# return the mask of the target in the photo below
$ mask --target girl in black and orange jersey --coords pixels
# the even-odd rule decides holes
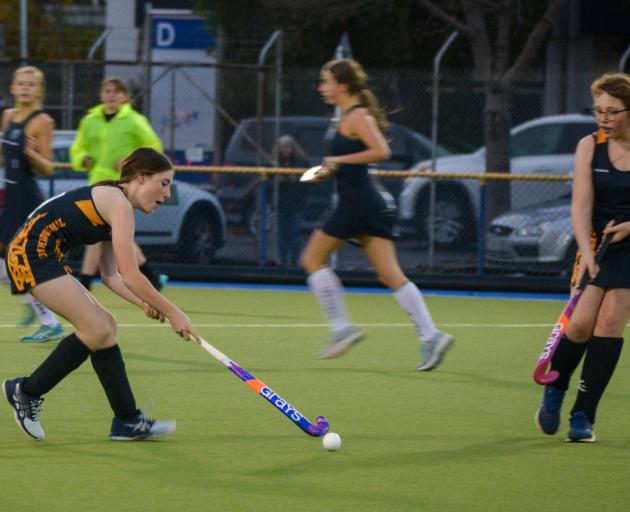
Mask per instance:
[[[83,187],[50,199],[35,209],[10,243],[7,252],[7,269],[13,293],[30,292],[40,301],[68,320],[77,330],[63,339],[44,362],[30,376],[3,381],[3,391],[12,408],[18,424],[26,434],[35,439],[43,439],[44,433],[38,420],[44,395],[89,357],[104,389],[114,414],[110,434],[112,440],[144,439],[166,434],[175,429],[175,421],[153,421],[138,410],[127,377],[118,342],[116,321],[68,271],[63,263],[64,253],[69,249],[79,245],[103,242],[100,267],[103,283],[119,296],[142,309],[150,318],[170,321],[172,329],[187,340],[199,339],[187,316],[159,293],[139,270],[134,249],[134,208],[150,214],[169,196],[174,173],[170,160],[151,148],[139,148],[123,161],[120,180]]]
[[[572,199],[572,222],[579,251],[574,282],[578,283],[584,272],[588,272],[592,280],[587,286],[573,314],[569,325],[556,350],[550,367],[561,374],[554,383],[545,387],[542,403],[536,414],[536,424],[543,433],[553,435],[559,430],[560,410],[572,374],[585,354],[577,397],[570,414],[570,427],[566,440],[580,442],[595,442],[593,426],[598,405],[618,362],[623,344],[623,332],[630,315],[630,76],[618,73],[603,75],[592,83],[591,90],[594,102],[593,111],[599,126],[599,131],[580,140],[576,152]],[[605,233],[613,233],[612,243],[597,266],[593,248]],[[613,219],[622,219],[614,225]]]

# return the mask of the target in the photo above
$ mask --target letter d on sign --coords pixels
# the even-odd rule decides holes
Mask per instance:
[[[170,47],[174,43],[175,39],[175,28],[172,23],[164,22],[158,22],[156,25],[156,43],[158,47],[164,47],[162,48]]]

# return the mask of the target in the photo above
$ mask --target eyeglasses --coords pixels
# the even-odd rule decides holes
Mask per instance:
[[[597,117],[606,118],[604,119],[612,118],[623,112],[629,111],[630,109],[626,108],[624,109],[614,110],[610,109],[605,111],[594,108],[592,108],[591,111],[594,116]]]

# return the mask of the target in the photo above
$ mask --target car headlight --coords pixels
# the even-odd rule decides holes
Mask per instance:
[[[549,226],[547,222],[542,222],[544,223],[528,224],[519,228],[515,230],[515,236],[522,237],[538,237],[542,236]]]

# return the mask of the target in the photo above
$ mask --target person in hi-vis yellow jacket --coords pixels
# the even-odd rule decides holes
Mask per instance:
[[[101,85],[100,98],[102,103],[90,109],[80,122],[76,137],[70,149],[71,164],[74,170],[87,172],[89,185],[102,181],[119,179],[122,161],[138,147],[148,147],[163,153],[162,143],[145,116],[134,110],[129,101],[129,93],[126,84],[117,77],[105,78]],[[79,280],[89,290],[92,279],[96,276],[101,252],[100,244],[86,246]],[[140,247],[136,244],[139,268],[159,291],[166,280],[166,276],[156,275],[149,264]]]

